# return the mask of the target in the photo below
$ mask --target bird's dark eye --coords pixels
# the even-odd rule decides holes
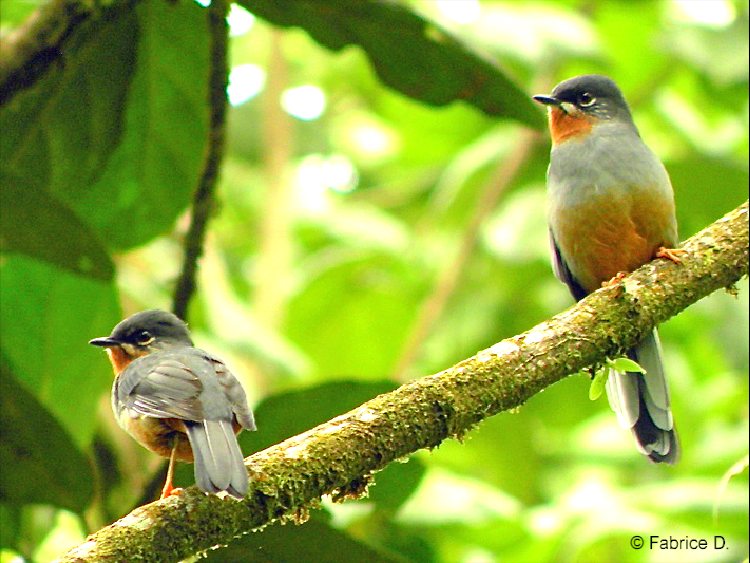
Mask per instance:
[[[142,330],[134,333],[134,339],[137,344],[141,346],[145,346],[151,343],[154,339],[153,335],[148,331]]]
[[[589,93],[584,91],[578,98],[578,103],[579,107],[583,107],[583,108],[592,106],[596,102],[596,98]]]

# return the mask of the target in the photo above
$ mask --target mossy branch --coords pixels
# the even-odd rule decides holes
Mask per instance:
[[[748,273],[748,206],[746,202],[684,243],[686,253],[680,265],[662,259],[651,262],[612,286],[601,289],[564,312],[522,334],[507,339],[439,373],[403,385],[317,427],[253,455],[246,460],[251,477],[251,488],[245,501],[222,500],[191,487],[182,494],[138,508],[114,524],[100,530],[63,557],[62,561],[163,561],[178,560],[284,517],[302,511],[327,493],[339,499],[361,494],[370,474],[401,458],[424,448],[434,448],[447,438],[460,437],[484,418],[521,405],[532,396],[567,375],[622,352],[636,343],[656,324],[661,323],[717,289],[729,288]]]

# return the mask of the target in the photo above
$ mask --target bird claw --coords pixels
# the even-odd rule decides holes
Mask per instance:
[[[656,258],[664,258],[669,260],[676,264],[680,264],[681,262],[680,256],[687,254],[686,250],[677,248],[673,248],[659,247],[656,252],[655,255]]]
[[[601,283],[601,287],[610,287],[617,284],[625,278],[628,274],[628,272],[620,271],[613,277],[609,280],[605,281]]]
[[[169,496],[181,494],[184,490],[183,488],[179,487],[173,487],[170,482],[169,486],[165,486],[161,494],[160,499],[168,498]]]

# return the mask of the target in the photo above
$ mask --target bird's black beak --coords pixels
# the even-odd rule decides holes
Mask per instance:
[[[89,344],[102,347],[115,347],[120,345],[120,342],[110,337],[99,337],[101,338],[96,338],[89,341]]]
[[[533,99],[539,103],[546,106],[561,106],[561,101],[556,98],[552,96],[544,95],[533,95]]]

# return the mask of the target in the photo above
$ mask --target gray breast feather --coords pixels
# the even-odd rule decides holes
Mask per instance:
[[[629,127],[624,124],[604,124],[596,126],[592,133],[582,140],[573,139],[553,148],[548,171],[548,183],[552,205],[561,207],[576,206],[586,202],[612,187],[625,188],[636,186],[647,186],[651,189],[661,189],[671,197],[671,185],[666,171],[660,161],[632,130],[624,130]]]

